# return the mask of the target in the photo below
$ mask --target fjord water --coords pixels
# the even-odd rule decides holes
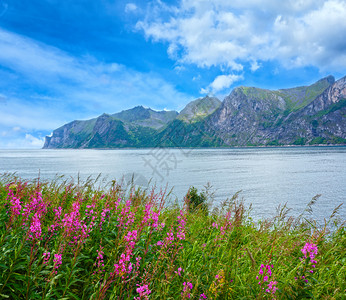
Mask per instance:
[[[99,184],[104,185],[114,179],[127,182],[131,180],[144,187],[155,182],[158,187],[164,187],[167,183],[169,188],[174,187],[171,199],[177,198],[180,202],[190,186],[194,186],[200,189],[209,182],[215,192],[215,205],[241,190],[240,197],[244,198],[246,205],[253,204],[252,215],[255,219],[274,216],[278,205],[286,203],[292,210],[290,215],[296,216],[303,212],[312,197],[318,194],[322,195],[313,207],[313,212],[311,216],[321,222],[330,215],[336,206],[346,202],[346,147],[288,147],[286,148],[247,148],[225,149],[170,149],[164,148],[125,150],[0,150],[0,173],[15,172],[19,176],[25,179],[36,179],[39,173],[42,180],[54,178],[58,175],[63,175],[67,178],[84,179],[91,175],[95,178],[101,173],[104,181]],[[346,208],[342,207],[339,213],[341,219],[346,220]]]

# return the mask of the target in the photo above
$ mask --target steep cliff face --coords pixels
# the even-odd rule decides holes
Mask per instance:
[[[331,75],[309,86],[274,91],[244,87],[236,88],[230,95],[226,97],[219,109],[207,120],[207,127],[210,134],[214,134],[222,140],[225,145],[230,146],[275,145],[334,143],[343,143],[345,138],[345,120],[343,110],[344,85],[345,77],[336,82]]]
[[[147,147],[152,145],[156,129],[163,127],[177,117],[178,113],[175,111],[156,111],[139,106],[132,109],[123,111],[112,115],[104,114],[95,119],[83,121],[74,121],[54,130],[51,137],[46,137],[45,143],[43,148],[111,148],[134,147]]]
[[[210,130],[215,132],[222,139],[225,144],[230,146],[241,145],[248,145],[261,143],[265,138],[267,128],[273,127],[286,109],[286,104],[283,98],[275,92],[251,87],[240,87],[233,90],[231,94],[227,96],[220,107],[210,118],[207,126]]]
[[[198,99],[189,103],[180,113],[163,111],[159,112],[140,106],[112,115],[104,114],[97,118],[86,121],[74,121],[61,127],[54,131],[52,137],[46,137],[44,148],[110,148],[133,147],[219,147],[242,146],[279,145],[346,144],[346,77],[335,82],[334,77],[328,76],[309,86],[298,87],[290,89],[282,89],[274,91],[250,87],[239,87],[233,90],[230,95],[226,97],[222,103],[215,97],[207,97]]]
[[[97,120],[98,119],[93,119],[85,121],[74,121],[67,124],[53,131],[52,136],[47,136],[44,144],[43,148],[81,148],[85,142],[89,139],[93,128]]]
[[[289,115],[275,133],[273,137],[283,144],[314,144],[337,143],[346,143],[346,78],[345,76],[328,87],[322,94],[317,97],[309,104],[302,109]]]

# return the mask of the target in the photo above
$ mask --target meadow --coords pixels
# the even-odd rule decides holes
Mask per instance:
[[[65,180],[42,181],[38,180],[27,182],[14,175],[3,174],[0,181],[0,298],[17,299],[346,299],[346,249],[345,220],[338,218],[338,206],[322,226],[308,217],[318,197],[313,198],[303,213],[295,218],[289,216],[289,208],[285,205],[279,207],[275,216],[255,222],[251,216],[251,210],[237,194],[218,205],[211,205],[212,195],[209,189],[201,192],[192,187],[180,202],[168,202],[169,192],[164,189],[143,190],[137,187],[126,187],[114,180],[107,189],[99,188],[92,179],[82,183]]]

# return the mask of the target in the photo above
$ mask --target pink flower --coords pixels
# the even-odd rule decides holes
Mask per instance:
[[[33,220],[30,226],[29,232],[29,238],[33,239],[32,240],[36,239],[40,239],[41,237],[41,229],[40,214],[37,212],[36,212],[33,218]]]
[[[138,288],[136,290],[138,294],[139,292],[139,297],[135,297],[135,300],[148,299],[148,295],[152,292],[149,289],[148,285],[145,285],[141,286],[138,284],[137,283]]]
[[[266,292],[269,293],[275,294],[275,293],[278,288],[276,287],[277,281],[271,281],[268,285],[268,289],[266,289]]]
[[[200,299],[198,300],[207,299],[207,296],[203,293],[201,294],[200,295]]]
[[[47,253],[43,253],[43,264],[47,264],[48,261],[50,257],[50,252],[45,252]]]
[[[54,254],[54,260],[53,258],[54,264],[54,269],[56,269],[57,270],[60,266],[62,263],[62,255],[60,254]]]
[[[11,208],[12,212],[12,215],[17,216],[15,215],[20,215],[20,213],[22,206],[21,208],[21,203],[20,199],[13,196],[13,192],[11,190],[9,194],[9,195],[12,194],[12,200],[11,198],[10,202],[12,206]]]
[[[185,270],[179,267],[178,269],[179,270],[174,272],[180,276],[182,276],[181,272],[185,272],[183,271]]]
[[[305,259],[307,258],[307,254],[309,257],[311,262],[314,263],[315,263],[314,259],[318,252],[318,248],[316,244],[308,243],[306,243],[304,247],[301,250],[301,251],[303,254]]]
[[[193,288],[193,287],[192,283],[188,282],[184,282],[183,285],[183,292],[181,294],[184,299],[186,295],[187,298],[190,298],[191,297],[190,292]]]

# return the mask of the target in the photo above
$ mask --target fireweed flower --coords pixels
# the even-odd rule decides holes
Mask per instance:
[[[90,224],[89,227],[81,220],[80,219],[80,204],[78,200],[76,200],[72,205],[72,209],[70,213],[64,215],[64,217],[61,221],[61,226],[64,230],[64,236],[67,238],[71,238],[73,239],[69,242],[72,247],[73,244],[77,244],[80,239],[83,243],[87,237],[88,237],[94,223]]]
[[[167,244],[172,244],[172,241],[174,241],[174,235],[172,230],[171,228],[170,232],[167,233],[167,235],[166,240]]]
[[[137,284],[138,288],[136,290],[138,294],[139,292],[139,297],[136,297],[133,299],[137,300],[148,299],[148,295],[151,293],[151,289],[150,291],[148,285],[144,285],[140,286],[141,285]]]
[[[58,208],[54,208],[53,210],[55,214],[55,218],[59,219],[61,216],[62,211],[62,207],[60,205]]]
[[[160,214],[160,210],[158,211],[157,212],[152,209],[153,207],[152,203],[147,203],[145,207],[143,220],[142,221],[142,225],[147,224],[147,226],[155,228],[156,230],[160,230],[160,224],[162,228],[162,226],[163,225],[158,223]]]
[[[93,274],[105,272],[103,271],[106,271],[101,269],[104,267],[104,262],[103,258],[104,252],[102,250],[103,248],[100,244],[100,250],[96,250],[96,251],[98,254],[97,258],[96,259],[96,263],[95,261],[94,266],[98,269],[96,273],[95,271]]]
[[[318,248],[316,244],[310,243],[307,242],[301,250],[302,254],[303,252],[303,257],[299,259],[301,260],[303,264],[307,263],[306,267],[315,268],[316,266],[317,261],[315,260],[315,256],[316,256],[318,252]],[[307,280],[303,274],[301,277],[301,279],[303,279],[305,283],[308,283],[308,278]],[[314,273],[314,272],[311,268],[310,270],[306,270],[310,273]],[[310,258],[310,262],[309,260]]]
[[[48,231],[52,233],[58,228],[60,228],[61,224],[60,223],[61,219],[60,221],[62,211],[62,207],[60,206],[57,208],[55,208],[53,209],[54,213],[54,224],[53,224],[49,227]]]
[[[257,274],[256,279],[259,280],[258,285],[262,286],[264,283],[268,282],[266,290],[265,288],[263,285],[262,289],[263,290],[265,289],[266,294],[267,293],[275,294],[275,293],[277,289],[276,284],[278,283],[275,281],[271,281],[269,282],[270,277],[272,276],[272,271],[273,265],[267,265],[261,264],[259,272],[260,277]],[[260,278],[261,276],[262,280]]]
[[[174,273],[179,274],[177,275],[182,276],[181,272],[185,272],[183,271],[185,270],[179,267],[177,272],[176,270]]]
[[[191,296],[190,292],[193,288],[193,287],[192,283],[188,282],[184,282],[183,285],[183,292],[181,294],[183,298],[183,299],[187,297],[187,298],[191,298]]]
[[[47,205],[43,200],[42,195],[40,191],[36,191],[36,196],[31,196],[31,198],[29,202],[24,205],[23,213],[22,213],[25,219],[25,221],[29,221],[29,216],[33,214],[37,213],[41,216],[43,216],[47,211]]]
[[[201,295],[200,293],[200,297],[199,300],[207,299],[207,297],[203,292]]]
[[[277,281],[272,281],[268,284],[268,288],[266,290],[267,293],[275,294],[275,293],[278,288],[276,287]]]
[[[307,259],[307,255],[309,256],[311,264],[312,263],[316,263],[316,261],[314,259],[318,252],[318,248],[316,244],[308,243],[306,243],[304,247],[301,250],[301,251],[303,254],[305,259]]]
[[[183,212],[181,209],[180,214],[177,218],[178,218],[178,223],[177,238],[179,240],[185,240],[185,232],[186,218],[186,214],[185,216]]]
[[[126,273],[129,274],[133,271],[133,266],[135,266],[139,267],[139,261],[138,259],[136,265],[133,265],[131,261],[130,262],[132,255],[133,257],[133,250],[135,246],[137,238],[137,230],[132,230],[134,231],[129,231],[124,238],[127,243],[126,246],[124,253],[121,254],[120,258],[118,263],[114,264],[114,273],[118,275],[123,277]]]
[[[11,210],[12,216],[15,216],[20,215],[20,212],[22,208],[20,198],[14,197],[13,193],[11,190],[8,195],[11,199],[10,201],[11,205]]]
[[[125,206],[121,211],[120,217],[118,217],[117,221],[119,222],[118,227],[124,227],[125,230],[133,224],[134,222],[135,213],[134,212],[130,212],[131,202],[131,200],[127,200],[129,201],[126,201]]]
[[[37,213],[35,213],[34,217],[29,229],[29,239],[35,240],[36,238],[37,240],[41,238],[41,228],[40,215],[37,211]]]
[[[102,231],[102,224],[105,222],[106,218],[109,218],[110,212],[109,204],[108,203],[106,207],[102,209],[100,216],[100,220],[99,225],[100,231]]]
[[[57,271],[62,263],[62,255],[60,254],[54,254],[54,260],[53,258],[54,265],[54,269],[56,269],[55,273],[57,273]]]
[[[44,253],[43,254],[43,264],[47,264],[47,263],[50,258],[50,252],[46,252]]]

